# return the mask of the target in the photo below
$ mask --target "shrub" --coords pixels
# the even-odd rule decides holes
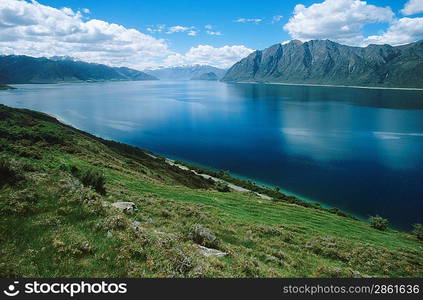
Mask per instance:
[[[84,186],[90,187],[94,188],[97,192],[104,195],[106,191],[104,186],[106,181],[105,178],[104,174],[100,171],[96,169],[93,168],[79,169],[75,166],[63,166],[60,168],[64,169],[68,169],[72,174],[74,176],[78,178]]]
[[[216,183],[215,187],[217,191],[222,192],[230,192],[230,188],[229,188],[228,184],[227,184],[223,182],[219,182],[217,183]]]
[[[414,224],[414,228],[413,232],[419,240],[423,240],[423,225],[421,224]]]
[[[2,186],[8,184],[12,185],[16,184],[23,179],[23,176],[20,171],[11,161],[4,158],[0,159],[0,186]]]
[[[94,188],[97,192],[101,194],[105,194],[105,186],[104,188],[105,182],[105,177],[103,173],[98,170],[90,168],[82,171],[80,177],[81,182],[86,186],[90,186]]]
[[[206,247],[215,248],[218,246],[218,240],[214,233],[213,233],[207,228],[202,225],[198,224],[194,224],[191,228],[190,233],[191,239],[196,243],[202,245]]]
[[[389,220],[376,215],[369,218],[370,224],[373,228],[383,231],[387,229],[389,224]]]

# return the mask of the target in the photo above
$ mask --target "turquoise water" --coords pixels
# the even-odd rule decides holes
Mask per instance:
[[[345,210],[364,218],[370,215],[379,214],[390,219],[397,228],[409,229],[413,223],[423,222],[423,91],[416,91],[297,86],[238,84],[194,81],[168,82],[118,82],[79,84],[35,85],[18,85],[18,90],[0,92],[0,103],[15,107],[24,107],[49,113],[78,128],[102,137],[132,144],[166,156],[194,162],[202,165],[224,170],[271,185],[276,185],[294,194]]]

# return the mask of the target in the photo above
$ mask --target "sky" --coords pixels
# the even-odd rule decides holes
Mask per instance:
[[[423,0],[298,0],[264,0],[258,1],[224,0],[204,1],[182,0],[175,1],[163,0],[148,1],[144,0],[41,0],[37,1],[13,0],[0,0],[0,55],[17,54],[39,57],[69,56],[86,61],[140,69],[197,64],[207,64],[223,68],[227,68],[256,49],[263,49],[277,43],[283,43],[293,39],[304,41],[315,39],[327,39],[353,46],[366,46],[370,44],[384,44],[399,45],[423,39]]]

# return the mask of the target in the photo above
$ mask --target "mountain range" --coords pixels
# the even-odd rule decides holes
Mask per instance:
[[[191,80],[198,80],[211,81],[215,81],[219,80],[218,76],[213,72],[207,72],[209,73],[204,73],[198,76],[193,77]]]
[[[87,81],[122,80],[158,80],[155,77],[136,70],[123,67],[112,67],[100,64],[89,63],[75,60],[69,57],[39,58],[24,56],[7,55],[9,56],[0,56],[0,83],[9,84],[44,83],[74,82]]]
[[[402,46],[379,45],[370,45],[366,47],[354,47],[343,45],[327,40],[315,40],[304,42],[294,40],[285,44],[276,44],[264,50],[254,52],[231,67],[221,81],[232,82],[290,83],[301,84],[317,84],[386,87],[423,87],[423,40]]]
[[[226,70],[206,65],[191,65],[189,66],[182,66],[174,67],[162,68],[151,70],[144,70],[143,72],[147,73],[160,79],[161,80],[191,80],[192,78],[196,78],[204,74],[209,73],[215,73],[219,80],[221,78],[225,75]]]

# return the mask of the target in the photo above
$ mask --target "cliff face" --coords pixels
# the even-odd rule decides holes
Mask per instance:
[[[399,87],[423,87],[423,41],[401,46],[394,47],[387,45],[370,45],[364,48],[343,45],[327,40],[315,40],[303,43],[295,40],[287,44],[277,44],[261,51],[256,51],[230,68],[222,80],[230,82],[248,81],[253,82],[273,82],[348,85]]]

